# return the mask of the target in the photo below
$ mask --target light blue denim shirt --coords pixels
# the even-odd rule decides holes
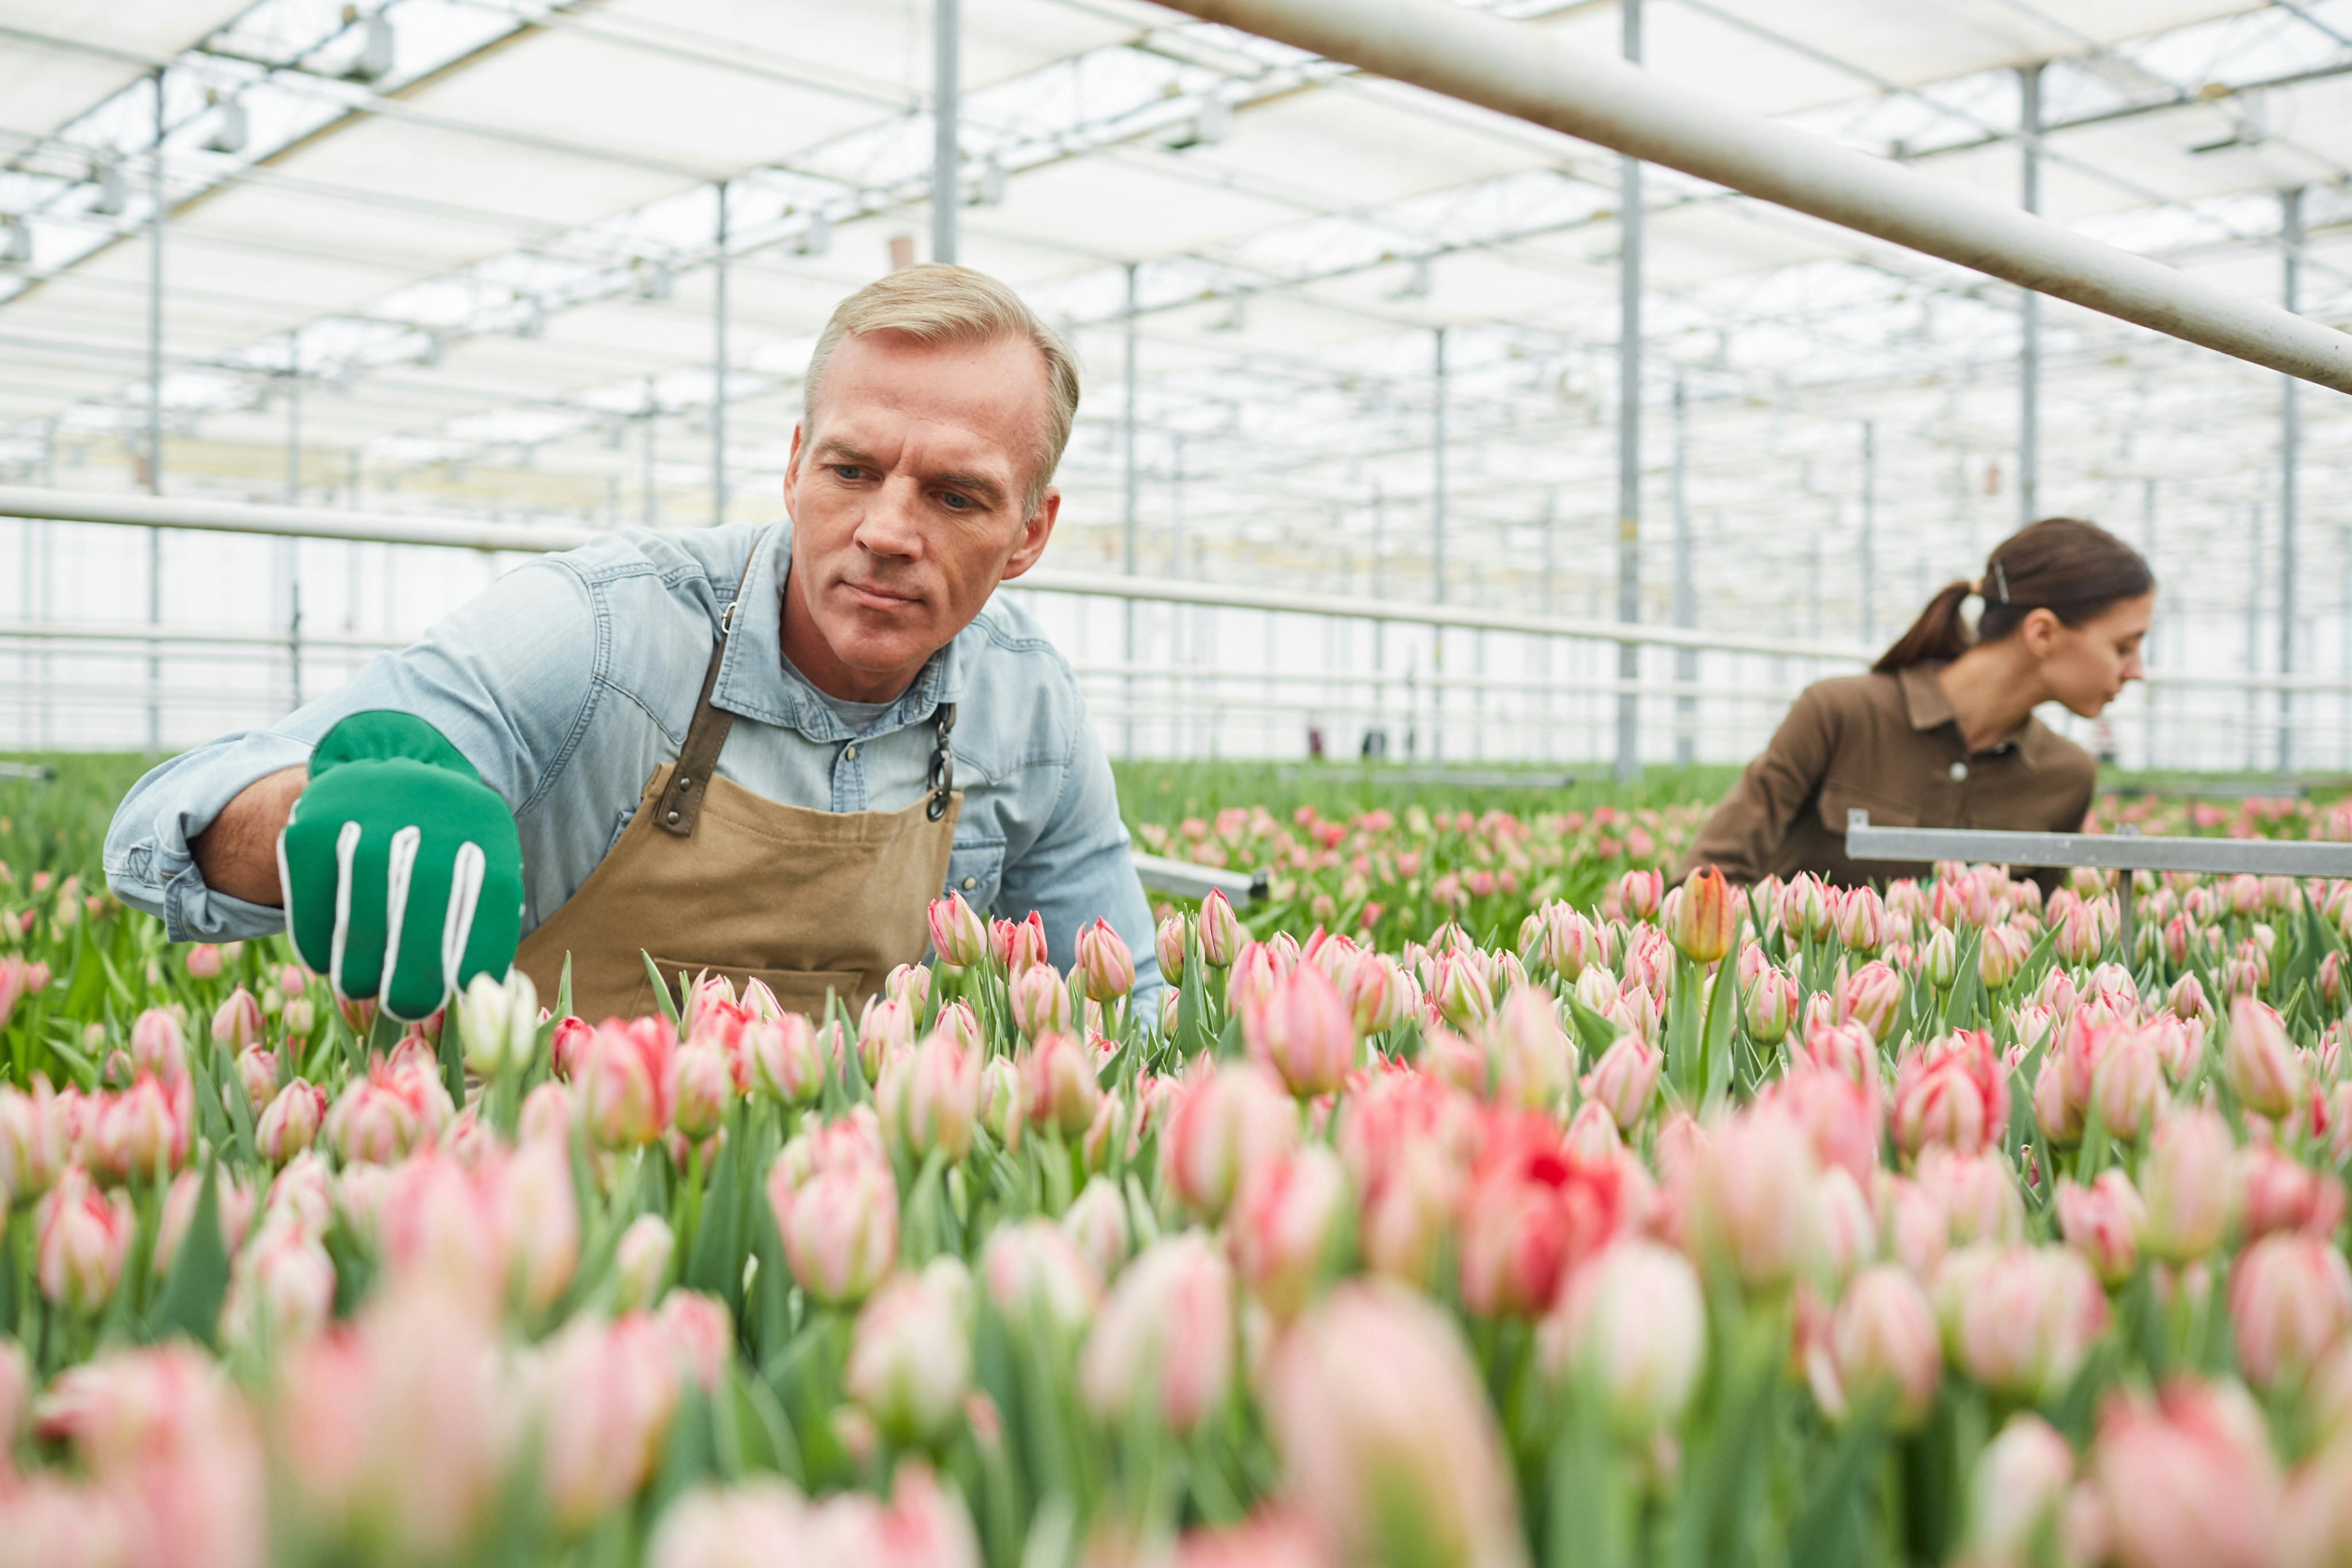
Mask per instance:
[[[679,752],[725,610],[741,579],[743,597],[712,698],[737,716],[717,766],[721,776],[777,802],[836,811],[902,810],[923,794],[937,706],[954,702],[953,777],[964,795],[944,890],[959,890],[977,910],[1013,918],[1041,911],[1054,963],[1071,967],[1078,928],[1101,915],[1125,938],[1136,959],[1139,1002],[1160,988],[1149,906],[1131,862],[1112,777],[1066,663],[1028,615],[995,600],[926,664],[914,682],[863,734],[855,734],[781,656],[782,589],[790,560],[791,526],[782,523],[673,532],[626,529],[518,567],[405,651],[377,656],[357,679],[269,728],[232,734],[164,762],[141,779],[116,811],[104,851],[108,883],[124,903],[161,915],[173,940],[241,938],[282,930],[282,913],[206,887],[188,844],[245,786],[281,768],[305,764],[316,741],[347,714],[383,707],[418,715],[447,737],[514,810],[524,863],[526,933],[549,917],[589,876],[634,812],[649,775]]]

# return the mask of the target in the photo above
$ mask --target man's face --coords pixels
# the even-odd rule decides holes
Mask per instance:
[[[1045,369],[1039,350],[1024,339],[931,347],[887,332],[843,337],[824,369],[812,429],[796,429],[784,494],[795,527],[786,618],[786,651],[803,673],[836,695],[894,695],[978,612],[1001,580],[1016,577],[1033,566],[1049,538],[1060,496],[1049,489],[1033,515],[1023,510],[1049,413]],[[795,622],[814,628],[821,649],[795,635]]]

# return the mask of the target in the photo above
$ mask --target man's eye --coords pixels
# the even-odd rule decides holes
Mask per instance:
[[[970,509],[972,502],[956,492],[941,492],[941,502],[950,509],[960,510]]]
[[[863,476],[863,469],[857,465],[833,465],[837,476],[845,481],[854,481]]]

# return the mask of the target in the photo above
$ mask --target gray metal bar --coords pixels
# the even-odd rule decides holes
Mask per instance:
[[[1233,902],[1250,904],[1264,902],[1268,894],[1268,876],[1265,871],[1234,872],[1138,852],[1131,856],[1144,888],[1193,899],[1205,898],[1211,891],[1221,891]]]
[[[164,234],[168,204],[164,167],[164,141],[167,129],[164,96],[165,70],[159,66],[152,76],[154,99],[148,328],[148,490],[152,496],[161,497],[163,462],[163,304]],[[148,619],[152,625],[162,623],[162,533],[151,528],[147,540]],[[148,704],[146,749],[151,756],[161,755],[161,658],[151,657],[147,677],[156,695]]]
[[[958,224],[961,197],[960,110],[960,0],[934,0],[934,154],[931,198],[932,261],[953,265],[958,259]]]
[[[2298,553],[2299,384],[2293,376],[2283,376],[2280,442],[2280,588],[2279,673],[2291,675],[2295,664],[2296,581]],[[2281,193],[2282,217],[2283,308],[2299,314],[2299,277],[2303,242],[2303,188],[2297,187]],[[2291,771],[2294,698],[2291,691],[2283,687],[2278,695],[2277,769],[2282,775]]]
[[[1628,154],[1621,159],[1620,225],[1621,228],[1618,455],[1618,620],[1630,624],[1640,620],[1641,412],[1643,388],[1642,302],[1644,213],[1641,159]],[[1617,698],[1615,779],[1621,783],[1633,783],[1640,775],[1639,698],[1629,689]],[[1627,63],[1638,66],[1643,58],[1643,0],[1621,0],[1622,53]],[[1640,674],[1640,649],[1634,643],[1618,644],[1619,679],[1633,683]]]
[[[1853,860],[1909,862],[1954,862],[2029,866],[2085,866],[2105,869],[2342,878],[2352,875],[2352,844],[2333,841],[2024,832],[2018,831],[1874,827],[1865,810],[1849,811],[1845,839],[1847,855]]]
[[[2039,293],[2029,287],[2021,293],[2019,384],[2019,526],[2035,521],[2038,512],[2039,449],[2039,397],[2041,369],[2041,308]],[[2041,204],[2042,63],[2020,68],[2021,177],[2021,207],[2028,214],[2038,216]]]

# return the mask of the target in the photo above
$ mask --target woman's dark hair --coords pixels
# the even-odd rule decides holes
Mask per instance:
[[[1976,583],[1957,580],[1940,590],[1911,626],[1873,666],[1874,673],[1892,673],[1925,662],[1949,662],[1975,643],[1998,642],[2013,631],[2035,609],[2049,609],[2063,625],[2074,626],[2095,618],[2112,604],[2150,592],[2156,581],[2145,559],[2116,537],[2092,522],[2055,517],[2034,522],[2000,542],[1987,559],[1984,576]],[[1961,616],[1962,604],[1971,594],[1981,595],[1985,604],[1973,637]]]

